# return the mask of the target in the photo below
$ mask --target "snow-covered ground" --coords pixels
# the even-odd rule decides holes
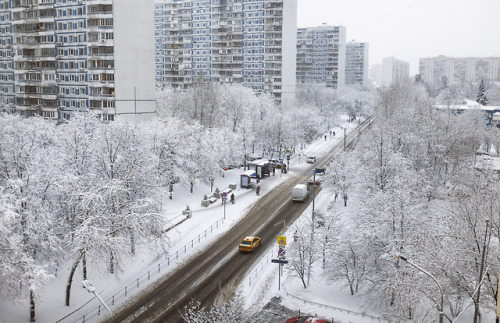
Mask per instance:
[[[196,185],[192,194],[186,189],[176,186],[171,200],[165,192],[164,199],[164,207],[165,215],[171,222],[173,228],[168,232],[169,250],[167,255],[160,249],[140,248],[136,256],[129,259],[121,259],[121,266],[117,274],[111,275],[102,268],[89,267],[88,278],[96,288],[96,290],[113,312],[153,283],[157,279],[174,271],[176,267],[200,250],[204,245],[214,241],[242,218],[250,207],[262,196],[287,179],[308,166],[305,162],[305,156],[315,155],[319,157],[334,145],[343,142],[343,132],[340,126],[346,127],[349,133],[358,124],[345,122],[332,129],[336,132],[336,136],[321,137],[303,150],[292,156],[288,175],[276,172],[275,176],[266,177],[261,182],[261,196],[256,196],[254,189],[239,189],[239,177],[243,169],[231,169],[215,180],[214,187],[223,190],[231,184],[237,184],[237,189],[233,191],[236,197],[236,204],[226,204],[225,209],[219,200],[207,207],[200,206],[204,195],[211,196],[210,186],[202,184]],[[334,285],[323,280],[320,267],[313,268],[315,273],[308,288],[304,289],[300,280],[294,277],[286,267],[278,285],[278,265],[270,262],[277,257],[278,245],[276,247],[261,255],[259,261],[247,274],[241,282],[237,293],[244,296],[244,316],[248,317],[259,310],[273,298],[280,297],[282,306],[295,311],[314,315],[338,322],[383,322],[377,318],[384,314],[377,313],[365,306],[362,293],[352,296],[346,286],[339,283]],[[98,316],[99,301],[95,296],[84,289],[81,283],[81,266],[75,274],[71,294],[71,306],[65,306],[65,291],[71,263],[61,264],[54,279],[46,286],[36,304],[36,322],[96,322],[105,318],[108,314],[102,305]],[[28,305],[16,303],[3,298],[0,302],[0,323],[29,322]],[[476,167],[500,169],[499,157],[487,156],[478,156]],[[330,199],[322,191],[316,198],[316,211],[321,212]],[[188,219],[182,214],[188,204],[193,216]],[[341,211],[348,211],[339,199],[334,206]],[[457,322],[471,322],[471,315],[465,315]],[[301,216],[311,217],[311,206]],[[292,236],[287,231],[284,236]]]
[[[173,271],[181,263],[198,251],[202,246],[215,240],[229,228],[240,220],[251,206],[261,197],[283,181],[309,166],[305,161],[305,156],[313,155],[320,156],[325,151],[343,140],[343,132],[339,125],[335,130],[336,136],[327,135],[327,140],[323,137],[291,157],[288,175],[278,171],[272,176],[264,178],[261,182],[261,196],[256,196],[254,189],[243,189],[239,187],[240,175],[243,169],[233,169],[225,171],[223,176],[216,179],[213,188],[222,190],[232,184],[237,184],[238,188],[234,191],[236,204],[226,204],[224,221],[224,208],[220,200],[207,207],[200,206],[204,195],[211,195],[209,186],[201,184],[196,185],[192,194],[187,189],[176,186],[171,200],[166,192],[164,205],[165,215],[174,225],[186,218],[181,214],[188,204],[192,212],[192,216],[168,232],[168,238],[170,245],[168,255],[163,254],[160,249],[156,250],[141,248],[135,257],[122,260],[120,269],[116,275],[107,274],[102,268],[96,269],[90,266],[87,279],[96,287],[96,291],[109,307],[113,311],[159,277]],[[69,274],[70,263],[60,265],[54,279],[46,286],[36,304],[36,321],[41,322],[55,322],[64,318],[63,322],[83,321],[83,314],[86,321],[98,321],[108,314],[102,305],[98,316],[96,311],[100,303],[94,295],[83,288],[81,283],[82,277],[81,266],[75,274],[71,294],[71,306],[65,306],[65,290]],[[29,322],[28,304],[15,303],[11,300],[0,300],[0,322]],[[269,284],[260,278],[268,276],[258,275],[259,279],[254,278],[252,284],[248,286],[248,281],[252,279],[252,271],[241,287],[246,296],[267,294],[271,297],[277,294],[278,283]],[[287,297],[285,290],[296,296],[309,298],[312,289],[305,293],[296,287],[296,282],[285,276],[280,294],[294,307],[293,302],[297,301],[293,296]],[[268,253],[267,258],[263,257],[259,266],[269,270],[269,279],[273,280],[278,266],[269,266],[272,255]],[[342,126],[352,130],[357,124],[345,122]],[[322,284],[318,284],[318,291]],[[301,304],[302,309],[307,307]],[[257,295],[254,299],[260,299]]]

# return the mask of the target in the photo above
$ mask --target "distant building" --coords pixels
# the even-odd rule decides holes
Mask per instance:
[[[382,64],[378,63],[374,63],[376,64],[371,64],[369,68],[369,79],[373,82],[378,86],[382,86],[383,83],[382,78]]]
[[[297,8],[296,0],[225,0],[217,1],[195,0],[155,0],[156,48],[156,80],[159,85],[182,89],[190,87],[196,82],[204,82],[239,83],[258,92],[270,93],[279,101],[295,99],[296,48]]]
[[[328,87],[337,88],[343,86],[345,82],[345,58],[346,28],[343,26],[329,26],[325,24],[318,27],[299,28],[297,32],[297,83],[319,83],[324,84]]]
[[[394,83],[398,83],[400,81],[409,79],[409,63],[391,57],[389,58],[384,58],[382,68],[382,86],[389,86]]]
[[[364,86],[368,86],[368,60],[369,48],[368,43],[364,43],[352,41],[346,44],[346,54],[345,77],[345,85],[351,85],[358,84]]]
[[[486,82],[496,82],[500,81],[500,57],[464,58],[457,58],[442,56],[427,58],[421,58],[419,62],[419,73],[424,81],[437,83],[445,81],[449,83],[462,83],[479,82],[483,80]]]
[[[67,119],[73,111],[93,111],[102,115],[108,120],[119,114],[153,113],[155,109],[154,30],[154,0],[83,0],[65,1],[55,0],[33,1],[16,0],[0,2],[0,108],[16,112],[25,116],[39,115],[52,119]]]

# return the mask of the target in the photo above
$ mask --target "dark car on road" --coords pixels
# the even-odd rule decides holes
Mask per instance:
[[[285,322],[288,323],[330,323],[332,322],[325,320],[327,319],[322,319],[317,317],[311,316],[297,316],[295,317],[290,318]]]

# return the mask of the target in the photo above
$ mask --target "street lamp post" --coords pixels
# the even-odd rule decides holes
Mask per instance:
[[[315,179],[316,173],[316,168],[314,168],[313,171],[313,192],[312,209],[312,230],[314,233],[314,227],[315,227],[314,223],[315,217],[315,189],[316,183]]]
[[[431,274],[422,268],[418,266],[409,260],[405,257],[397,254],[396,258],[400,259],[406,262],[411,265],[418,270],[422,272],[431,278],[437,285],[439,289],[441,297],[440,298],[440,305],[438,309],[439,311],[439,323],[443,323],[443,316],[444,318],[443,312],[443,308],[444,298],[442,288],[441,286],[435,277]]]
[[[346,129],[344,126],[343,130],[344,134],[343,143],[343,148],[345,152],[346,146]]]
[[[485,253],[487,245],[488,229],[489,221],[490,220],[486,219],[486,224],[485,235],[483,245],[481,260],[480,271],[478,283],[477,294],[476,296],[474,316],[473,322],[475,323],[478,322],[479,312],[480,293],[481,289],[481,284],[483,275],[485,258]]]
[[[224,221],[226,218],[226,203],[227,197],[225,196],[222,197],[222,202],[224,210]],[[226,194],[225,192],[224,194]]]
[[[94,294],[104,306],[107,310],[109,313],[111,317],[112,315],[112,313],[110,309],[101,298],[95,290],[96,288],[87,280],[83,280],[82,283],[82,285],[86,288],[88,292],[90,292],[94,293]]]

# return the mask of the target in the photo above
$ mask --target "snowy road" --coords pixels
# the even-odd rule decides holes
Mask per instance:
[[[281,223],[292,223],[303,211],[312,199],[311,196],[306,203],[292,203],[289,192],[296,183],[307,181],[307,175],[293,177],[264,196],[248,213],[244,218],[217,241],[211,245],[207,246],[206,250],[195,257],[170,276],[160,283],[146,295],[113,317],[113,321],[130,321],[137,322],[152,321],[177,322],[181,321],[179,313],[191,299],[195,299],[205,304],[211,304],[221,291],[227,296],[231,296],[231,291],[248,268],[258,259],[259,255],[265,253],[265,249],[276,243],[275,239],[284,227]],[[243,235],[259,235],[263,241],[262,247],[253,254],[241,254],[235,251]]]
[[[311,195],[305,203],[292,203],[290,196],[291,188],[298,183],[306,183],[314,167],[323,167],[331,157],[334,150],[343,148],[343,141],[333,147],[325,142],[325,150],[318,162],[292,177],[261,198],[253,207],[244,218],[214,243],[207,246],[205,251],[192,258],[183,266],[160,282],[145,295],[119,313],[115,313],[112,321],[139,322],[149,321],[158,322],[182,322],[179,312],[193,299],[200,301],[202,305],[212,304],[217,297],[224,299],[231,298],[240,280],[249,268],[258,261],[259,255],[265,254],[267,249],[275,245],[277,236],[281,233],[299,217],[312,200]],[[241,254],[235,251],[242,237],[247,235],[256,235],[262,237],[263,245],[253,254]],[[316,188],[317,194],[321,188]],[[348,140],[348,145],[353,140]]]

